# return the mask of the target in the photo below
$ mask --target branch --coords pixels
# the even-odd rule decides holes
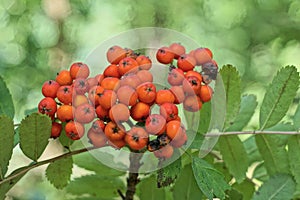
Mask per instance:
[[[250,134],[254,135],[261,134],[278,135],[299,135],[300,133],[300,132],[296,131],[231,131],[233,132],[213,133],[213,132],[205,134],[204,136],[207,137],[217,137],[221,136],[236,135],[241,135]]]
[[[31,165],[19,168],[19,169],[23,168],[22,170],[16,173],[13,173],[8,176],[4,179],[0,181],[0,185],[1,185],[12,180],[17,177],[22,175],[35,168],[46,164],[51,163],[57,160],[68,157],[75,155],[92,150],[97,149],[99,148],[93,147],[87,147],[89,148],[85,148],[77,150],[63,154],[59,156],[55,157],[32,164]]]
[[[142,159],[143,153],[135,153],[131,152],[130,155],[129,177],[127,179],[127,189],[126,193],[125,200],[133,200],[134,195],[136,191],[136,185],[139,183],[138,174],[139,176],[138,171],[141,165],[140,160]]]

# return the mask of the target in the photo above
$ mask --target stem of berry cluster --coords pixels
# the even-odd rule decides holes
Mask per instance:
[[[141,161],[143,154],[144,153],[137,153],[131,152],[130,154],[129,161],[130,159],[129,174],[127,180],[127,188],[125,197],[121,195],[122,199],[127,200],[133,200],[136,190],[136,186],[139,182],[138,175],[139,175],[138,171],[142,164],[140,161]]]

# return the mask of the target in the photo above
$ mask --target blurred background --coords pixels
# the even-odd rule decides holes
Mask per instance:
[[[54,79],[57,72],[61,69],[69,67],[72,62],[83,60],[100,43],[111,37],[129,29],[141,27],[162,27],[176,30],[192,38],[202,46],[210,48],[214,53],[214,58],[220,65],[231,64],[237,67],[242,77],[243,93],[257,94],[259,103],[266,86],[278,69],[286,65],[294,65],[299,68],[300,64],[300,0],[251,0],[247,1],[229,0],[183,0],[179,1],[161,0],[142,1],[134,0],[113,1],[105,0],[0,0],[0,73],[4,78],[12,94],[15,103],[16,115],[15,120],[20,121],[24,116],[24,110],[35,108],[41,97],[41,86],[45,80]],[[60,199],[64,191],[56,191],[39,173],[35,176],[26,176],[10,193],[19,199]],[[29,182],[38,184],[24,184]]]

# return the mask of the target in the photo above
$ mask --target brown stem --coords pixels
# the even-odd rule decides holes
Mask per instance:
[[[23,167],[23,169],[17,173],[12,174],[8,176],[4,179],[0,181],[0,185],[1,185],[12,180],[17,177],[20,176],[37,167],[50,163],[60,159],[68,157],[85,152],[92,150],[97,149],[96,147],[87,147],[89,148],[85,148],[70,152],[66,153],[56,157],[38,162],[35,163],[25,167]]]
[[[125,200],[133,200],[135,192],[136,192],[136,185],[139,183],[138,174],[139,176],[138,171],[141,165],[140,160],[142,159],[143,153],[137,153],[131,152],[130,155],[129,177],[127,179],[127,189],[126,193]]]

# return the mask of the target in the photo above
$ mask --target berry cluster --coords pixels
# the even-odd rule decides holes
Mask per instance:
[[[181,122],[178,111],[177,104],[183,103],[183,107],[188,111],[195,112],[201,109],[203,103],[211,99],[213,91],[208,84],[216,78],[218,68],[216,62],[212,60],[212,52],[206,48],[199,48],[186,55],[185,47],[177,43],[173,43],[170,47],[161,47],[156,54],[157,61],[169,67],[168,81],[171,87],[158,90],[153,80],[153,76],[150,70],[152,66],[151,59],[130,49],[114,46],[108,49],[106,56],[109,64],[101,74],[91,77],[89,68],[86,64],[79,62],[72,64],[69,70],[63,70],[58,73],[55,80],[46,81],[42,87],[42,93],[45,98],[41,100],[38,106],[39,112],[50,116],[53,121],[51,137],[55,138],[59,137],[63,128],[70,139],[77,140],[84,136],[86,126],[90,124],[87,135],[91,144],[96,147],[111,146],[118,149],[127,146],[131,151],[142,152],[146,150],[153,152],[156,157],[166,159],[172,156],[174,148],[179,148],[187,142],[187,136],[185,127]],[[159,106],[159,113],[151,113],[154,105]],[[197,66],[201,66],[201,73],[196,71]]]

